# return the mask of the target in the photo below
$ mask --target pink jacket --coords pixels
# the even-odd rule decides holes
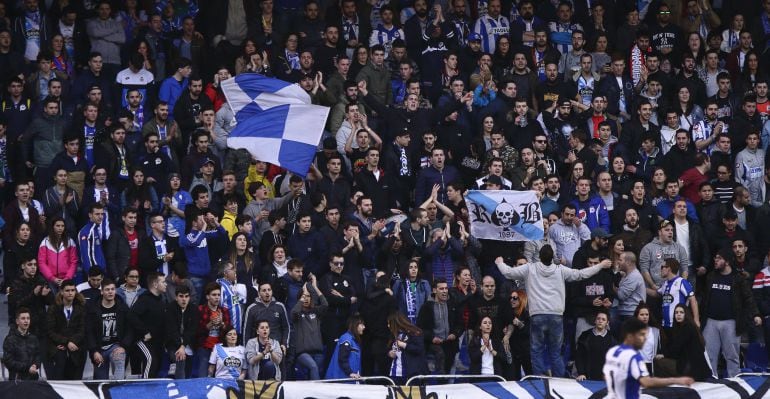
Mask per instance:
[[[46,280],[52,281],[56,278],[67,279],[72,279],[76,271],[78,260],[78,254],[76,244],[72,239],[68,238],[69,244],[66,248],[62,245],[57,249],[54,248],[47,237],[40,243],[38,254],[38,264],[39,270]]]

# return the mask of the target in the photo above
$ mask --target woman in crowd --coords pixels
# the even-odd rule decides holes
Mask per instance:
[[[470,374],[475,375],[502,375],[502,360],[504,352],[503,345],[499,340],[492,337],[493,321],[489,316],[485,316],[481,319],[477,329],[478,333],[471,339],[468,345],[468,350],[470,358]]]
[[[280,344],[277,340],[270,338],[270,326],[267,320],[260,320],[256,322],[256,336],[247,342],[245,352],[245,359],[247,360],[248,374],[249,379],[254,380],[281,380],[281,369],[280,364],[283,358],[283,353]]]
[[[246,375],[247,364],[246,359],[246,351],[242,345],[238,345],[238,335],[236,329],[231,326],[222,331],[224,338],[223,343],[217,343],[213,349],[209,361],[208,376],[217,378],[233,380],[243,380]]]
[[[284,42],[283,51],[278,53],[275,57],[276,61],[275,69],[276,76],[280,79],[289,80],[294,70],[300,70],[300,55],[298,48],[299,36],[295,33],[289,33],[286,37]]]
[[[394,311],[387,317],[388,328],[391,334],[391,338],[390,347],[387,355],[390,360],[390,369],[388,375],[399,385],[403,385],[408,378],[416,375],[427,374],[427,364],[425,358],[426,351],[421,329],[413,324],[400,312]]]
[[[696,381],[703,381],[707,379],[713,378],[713,374],[712,369],[705,354],[705,346],[704,339],[699,329],[694,322],[688,309],[683,304],[677,304],[674,311],[674,321],[673,326],[670,330],[666,332],[666,343],[664,347],[664,357],[676,361],[676,374],[693,377]]]
[[[40,243],[37,257],[38,261],[38,267],[40,272],[50,284],[55,293],[57,292],[62,282],[73,278],[77,269],[78,259],[78,252],[75,242],[66,234],[64,220],[59,216],[54,216],[50,221],[49,235]]]
[[[630,193],[633,186],[634,180],[630,174],[626,172],[626,163],[624,158],[619,155],[612,156],[611,166],[609,172],[612,179],[612,191],[621,196],[621,198],[627,199],[630,197]]]
[[[55,34],[50,41],[50,48],[52,56],[52,69],[63,72],[70,76],[74,76],[74,63],[65,48],[64,37],[60,34]]]
[[[237,280],[239,284],[244,284],[247,288],[255,285],[258,278],[258,273],[257,260],[250,243],[246,234],[242,232],[238,232],[233,235],[227,255],[225,256],[236,268]]]
[[[681,84],[677,90],[677,99],[674,108],[679,115],[679,123],[681,128],[686,130],[691,131],[692,127],[704,119],[704,113],[702,107],[699,105],[694,103],[694,96],[690,84]]]
[[[687,47],[686,52],[692,55],[695,60],[696,64],[696,70],[703,66],[703,64],[705,57],[705,52],[706,48],[703,37],[697,32],[692,32],[688,35],[687,42]]]
[[[506,360],[504,368],[504,375],[506,379],[518,381],[525,375],[530,375],[532,372],[532,365],[530,355],[530,321],[529,317],[527,295],[525,289],[520,289],[512,292],[510,296],[510,304],[513,310],[513,322],[506,331],[502,341],[504,351]]]
[[[269,264],[263,266],[260,275],[260,281],[267,281],[271,282],[287,273],[288,262],[291,258],[287,256],[287,247],[283,244],[275,244],[270,250],[268,257]]]
[[[734,92],[739,93],[754,92],[754,86],[758,80],[767,78],[767,74],[764,69],[760,67],[761,63],[760,55],[755,49],[751,49],[744,55],[745,59],[743,67],[739,76],[735,84],[735,88]]]
[[[363,320],[358,314],[353,314],[348,321],[348,330],[338,340],[325,375],[326,379],[352,378],[356,379],[361,377],[362,358],[361,351],[362,336],[366,327]]]
[[[134,52],[140,54],[144,60],[143,67],[146,70],[152,73],[157,80],[158,78],[156,74],[159,72],[155,66],[155,62],[153,54],[149,44],[146,39],[140,37],[134,44]]]
[[[33,259],[39,252],[39,247],[30,239],[32,230],[28,222],[21,222],[16,229],[14,236],[15,240],[3,243],[4,248],[3,263],[4,291],[7,293],[11,283],[17,278],[20,272],[20,266],[23,259]],[[8,314],[9,320],[15,319],[15,310],[13,304],[9,300],[8,305]]]
[[[430,299],[432,290],[429,282],[420,276],[419,263],[419,259],[413,258],[408,264],[406,268],[402,268],[399,273],[401,278],[395,281],[393,287],[394,296],[398,303],[399,310],[408,318],[411,323],[416,323],[418,311],[426,301]]]
[[[667,179],[667,175],[663,167],[655,167],[653,171],[652,179],[652,183],[649,187],[648,197],[650,200],[652,206],[656,206],[665,196],[665,183]]]
[[[357,76],[361,69],[369,63],[369,51],[366,45],[359,45],[355,50],[351,63],[348,75],[349,77],[354,78]]]
[[[77,237],[79,213],[79,207],[80,199],[76,191],[68,185],[68,172],[63,168],[59,168],[54,175],[54,184],[45,191],[43,201],[42,200],[45,211],[45,215],[49,217],[57,216],[61,218],[65,224],[66,230],[65,234],[69,237]]]
[[[611,62],[611,57],[609,54],[609,41],[607,33],[600,33],[595,36],[591,52],[594,72],[598,73],[602,77],[611,72],[609,65]]]
[[[145,227],[149,225],[145,219],[154,211],[159,210],[159,202],[156,190],[151,184],[146,183],[145,175],[142,169],[136,167],[131,174],[131,181],[121,195],[121,210],[130,207],[137,210],[137,228],[147,230]]]
[[[251,63],[252,59],[252,55],[258,54],[257,43],[254,39],[248,38],[243,41],[242,46],[241,54],[235,59],[235,75],[239,75],[244,72],[248,72],[247,69],[247,65]]]
[[[640,302],[635,311],[633,317],[637,318],[648,326],[647,338],[640,352],[647,366],[649,372],[652,374],[654,360],[659,356],[663,356],[658,354],[662,346],[661,339],[661,332],[658,324],[651,312],[649,305],[644,302]]]
[[[167,231],[170,237],[177,237],[185,231],[185,207],[193,202],[189,192],[181,188],[181,176],[177,173],[169,173],[169,179],[170,195],[164,196],[162,212],[167,219]]]

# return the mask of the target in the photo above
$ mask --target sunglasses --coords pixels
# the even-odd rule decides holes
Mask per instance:
[[[512,300],[519,300],[519,297],[515,296],[513,296],[509,299]]]

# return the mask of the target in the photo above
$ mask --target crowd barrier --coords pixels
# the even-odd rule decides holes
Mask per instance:
[[[516,382],[486,382],[407,386],[355,384],[348,381],[293,382],[255,381],[237,381],[208,378],[181,380],[63,381],[18,382],[10,381],[0,383],[0,398],[59,399],[131,399],[148,398],[191,399],[494,399],[602,399],[606,393],[605,383],[598,381],[588,381],[578,382],[574,380],[535,377]],[[664,388],[645,390],[643,397],[649,399],[741,399],[770,398],[770,375],[746,374],[734,378],[705,383],[697,383],[690,387],[677,386]],[[425,376],[422,381],[431,382],[432,376]]]

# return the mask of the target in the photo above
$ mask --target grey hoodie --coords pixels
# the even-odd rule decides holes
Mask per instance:
[[[590,229],[582,222],[578,228],[573,224],[566,226],[560,218],[557,222],[549,227],[548,235],[550,243],[553,245],[555,254],[553,259],[558,262],[563,258],[566,259],[566,266],[571,266],[572,258],[574,254],[583,242],[590,239]]]
[[[566,289],[566,282],[578,281],[589,278],[602,270],[602,266],[597,265],[578,270],[555,264],[545,265],[540,262],[523,264],[514,268],[502,263],[497,264],[498,268],[505,278],[512,280],[525,280],[526,290],[528,294],[529,312],[532,316],[540,314],[563,315],[565,309]]]
[[[690,262],[684,248],[679,244],[673,241],[668,244],[663,244],[657,236],[649,243],[643,247],[640,253],[639,263],[641,273],[648,272],[651,276],[654,283],[659,286],[666,280],[661,277],[661,267],[666,259],[673,258],[680,262],[680,272],[689,271],[690,267]],[[691,272],[689,276],[694,276]]]

